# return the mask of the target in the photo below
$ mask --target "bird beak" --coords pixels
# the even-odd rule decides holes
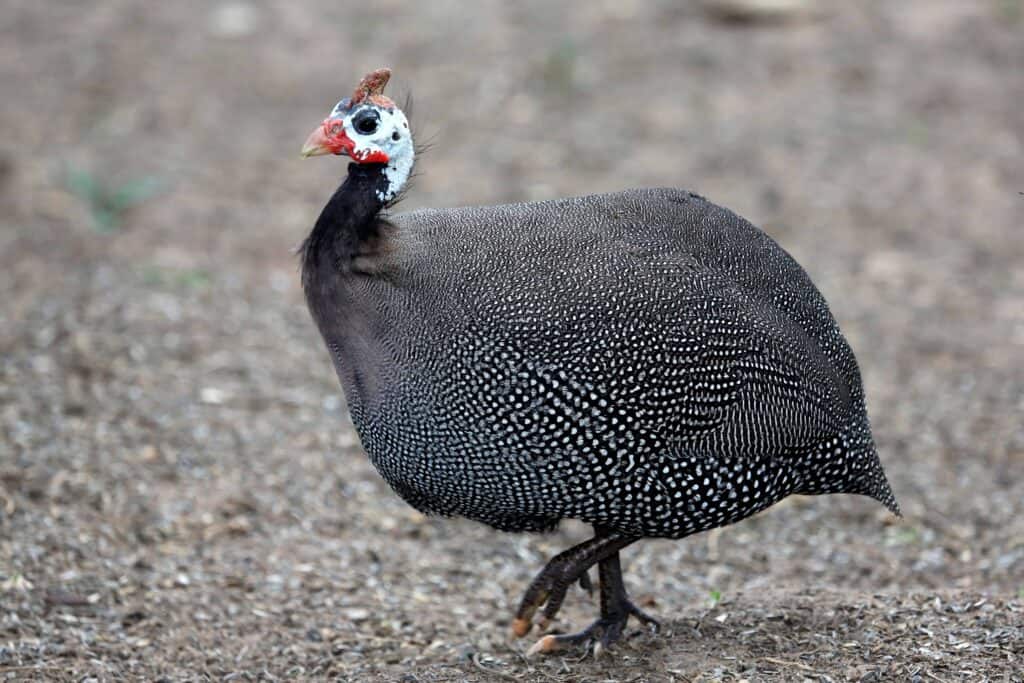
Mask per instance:
[[[306,140],[302,148],[301,153],[304,158],[321,155],[336,153],[332,148],[331,142],[325,131],[327,127],[324,123],[316,127]]]

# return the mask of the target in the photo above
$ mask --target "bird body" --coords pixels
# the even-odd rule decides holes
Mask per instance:
[[[862,492],[893,505],[871,439],[857,365],[825,302],[800,266],[767,235],[731,212],[682,190],[650,189],[526,204],[418,211],[379,220],[375,237],[344,268],[335,257],[326,261],[328,288],[311,286],[324,275],[314,261],[307,260],[310,305],[331,350],[364,449],[383,476],[406,501],[424,512],[465,516],[509,532],[549,530],[565,517],[645,536],[678,537],[742,519],[792,493]]]
[[[618,638],[629,616],[654,622],[625,597],[617,551],[643,537],[677,538],[740,520],[792,494],[855,493],[872,496],[899,514],[872,440],[858,365],[824,299],[801,267],[771,238],[739,216],[685,190],[643,189],[533,203],[386,213],[408,178],[414,152],[405,116],[381,93],[388,72],[369,74],[308,139],[304,154],[345,153],[353,159],[347,178],[327,204],[302,250],[304,292],[345,391],[354,425],[371,462],[399,495],[422,512],[466,517],[505,531],[545,531],[569,517],[594,525],[596,537],[553,558],[526,592],[512,626],[518,636],[529,631],[534,612],[542,606],[545,623],[556,615],[569,585],[598,564],[602,588],[601,619],[579,635],[545,637],[533,649],[546,652],[599,637],[605,646]]]

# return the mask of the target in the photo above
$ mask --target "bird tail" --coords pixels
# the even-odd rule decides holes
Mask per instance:
[[[864,495],[869,496],[888,508],[890,512],[899,517],[903,516],[896,499],[882,466],[878,452],[874,452],[871,459],[873,462],[869,473],[866,477]]]
[[[879,501],[895,515],[902,517],[900,509],[884,471],[869,430],[861,426],[852,429],[825,444],[812,459],[807,461],[811,471],[806,472],[795,492],[809,495],[843,493],[866,495]],[[837,477],[821,476],[822,468],[833,472],[840,471],[843,475]]]
[[[866,450],[858,459],[865,468],[856,480],[853,488],[850,492],[869,496],[879,501],[897,517],[902,517],[902,513],[883,469],[877,450],[872,443],[868,443]]]

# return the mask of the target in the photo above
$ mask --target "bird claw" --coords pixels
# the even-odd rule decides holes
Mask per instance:
[[[512,623],[512,630],[514,637],[521,638],[528,634],[532,627],[532,624],[529,618],[515,618]]]
[[[603,563],[610,557],[614,557],[617,584],[622,592],[617,551],[635,539],[608,532],[572,547],[551,559],[529,585],[520,602],[511,626],[512,635],[521,639],[531,631],[534,615],[541,610],[538,622],[541,630],[548,628],[559,612],[570,587],[577,582],[585,590],[592,592],[594,587],[587,570],[596,563]],[[556,641],[543,639],[530,649],[534,653],[550,651]],[[602,573],[602,592],[605,579]]]
[[[651,616],[639,608],[635,606],[632,602],[628,602],[628,610],[630,615],[635,617],[640,622],[645,625],[652,627],[653,632],[658,633],[661,629],[661,624],[659,620]]]
[[[604,620],[599,620],[582,631],[571,634],[552,634],[544,636],[534,643],[526,652],[526,657],[532,657],[541,654],[548,654],[588,645],[592,642],[601,642],[596,640],[598,633],[602,633],[605,628]],[[598,651],[595,644],[595,657]]]
[[[564,648],[556,636],[552,635],[547,635],[537,641],[526,651],[525,656],[531,658],[539,654],[549,654]]]
[[[544,607],[537,624],[543,632],[555,618],[563,603],[569,587],[578,579],[574,577],[566,579],[562,573],[562,568],[558,565],[549,564],[536,578],[528,589],[512,623],[513,635],[520,638],[528,634],[532,628],[533,618],[539,608]]]
[[[611,615],[599,619],[583,630],[572,634],[552,634],[542,637],[527,650],[526,656],[530,657],[540,654],[548,654],[573,648],[593,644],[593,653],[595,658],[607,655],[614,644],[621,639],[629,618],[634,617],[643,624],[651,626],[654,632],[660,631],[660,622],[643,611],[626,598],[618,606],[619,610]]]
[[[512,621],[512,634],[519,639],[525,636],[533,629],[533,617],[537,610],[543,606],[543,611],[537,622],[538,629],[543,632],[550,626],[561,606],[567,591],[567,585],[555,585],[549,590],[541,592],[533,602],[521,606],[516,618]]]

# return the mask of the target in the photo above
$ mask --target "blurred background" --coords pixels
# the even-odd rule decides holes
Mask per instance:
[[[629,678],[648,680],[855,674],[859,677],[1007,675],[1021,670],[1024,598],[1024,173],[1024,4],[1018,0],[539,2],[37,2],[4,0],[0,17],[0,615],[0,677],[301,678],[444,680]],[[666,635],[629,640],[613,663],[524,661],[506,635],[510,609],[545,558],[587,535],[575,524],[544,537],[504,536],[464,521],[424,519],[389,492],[361,454],[326,353],[304,308],[293,254],[346,169],[343,159],[298,157],[305,136],[368,70],[387,65],[395,72],[388,92],[400,103],[411,94],[414,133],[431,148],[417,160],[418,179],[400,209],[535,200],[643,186],[678,186],[696,191],[761,225],[802,263],[825,295],[860,359],[878,446],[906,519],[897,523],[869,500],[849,497],[794,498],[744,523],[680,542],[646,541],[625,552],[629,590],[668,622]],[[563,625],[583,626],[595,609],[582,593],[571,595]]]

